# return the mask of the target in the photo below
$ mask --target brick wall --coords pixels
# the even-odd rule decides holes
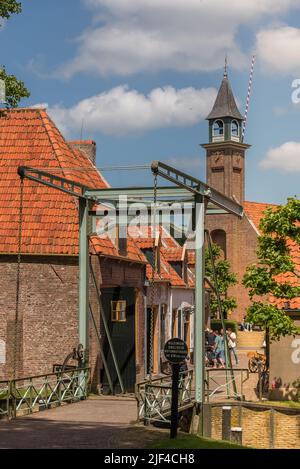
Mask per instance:
[[[78,259],[70,257],[27,257],[22,258],[20,292],[19,315],[17,340],[18,348],[18,365],[17,376],[42,374],[52,372],[53,364],[61,364],[65,358],[78,344]],[[17,264],[15,256],[0,256],[0,339],[6,342],[6,364],[0,364],[0,380],[12,378],[15,337],[16,285]],[[144,373],[143,362],[144,317],[142,288],[144,279],[144,266],[112,261],[106,262],[93,256],[92,262],[97,280],[99,289],[103,286],[111,286],[113,277],[117,277],[120,282],[137,289],[138,293],[137,311],[138,343],[137,359],[140,373]],[[95,388],[99,383],[101,362],[99,354],[99,343],[91,320],[90,322],[90,365],[92,369],[92,381]],[[97,326],[100,331],[100,310],[94,285],[90,282],[90,301]]]
[[[21,268],[18,335],[18,376],[51,372],[53,363],[61,363],[74,346],[78,344],[77,322],[78,292],[78,272],[77,259],[67,258],[23,258]],[[13,376],[13,360],[15,337],[16,285],[16,275],[17,269],[15,257],[2,257],[0,259],[0,293],[1,339],[5,340],[7,349],[6,364],[0,367],[0,375],[2,379]]]
[[[218,230],[224,230],[227,236],[226,243],[227,258],[231,265],[231,269],[237,276],[238,281],[237,285],[229,289],[229,294],[233,296],[237,299],[238,307],[232,314],[231,318],[241,322],[246,313],[246,310],[250,303],[247,290],[242,286],[242,280],[248,265],[256,261],[257,234],[246,218],[240,219],[232,215],[211,215],[206,217],[206,227],[209,231]]]
[[[278,408],[275,409],[268,406],[255,405],[257,406],[238,405],[230,404],[232,407],[231,427],[241,426],[243,430],[243,445],[261,449],[282,448],[293,449],[300,448],[300,411]],[[211,438],[219,440],[222,438],[222,406],[212,404],[211,409]]]

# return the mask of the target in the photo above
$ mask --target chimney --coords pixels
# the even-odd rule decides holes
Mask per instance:
[[[77,140],[75,141],[69,141],[68,143],[71,147],[71,148],[79,150],[86,154],[86,155],[91,161],[95,166],[96,164],[96,142],[92,140]]]

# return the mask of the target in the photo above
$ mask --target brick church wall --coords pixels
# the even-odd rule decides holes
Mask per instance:
[[[226,234],[226,244],[227,258],[231,265],[231,270],[237,275],[238,283],[229,289],[229,294],[237,298],[238,308],[232,313],[231,318],[241,322],[246,313],[246,310],[250,303],[247,290],[242,284],[242,280],[248,265],[256,261],[257,234],[247,218],[239,219],[231,215],[217,215],[219,216],[209,215],[206,221],[206,227],[209,231],[218,230],[224,230]]]

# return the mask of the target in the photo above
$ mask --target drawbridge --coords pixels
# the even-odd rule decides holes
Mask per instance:
[[[191,381],[190,377],[184,380],[182,392],[182,402],[193,401],[201,405],[205,400],[205,341],[204,337],[205,321],[205,293],[204,289],[205,275],[205,255],[204,251],[205,239],[205,216],[223,214],[231,214],[238,217],[243,217],[243,207],[231,199],[225,196],[201,181],[185,173],[160,162],[154,161],[151,166],[154,179],[153,187],[137,187],[93,189],[71,180],[60,177],[52,173],[24,166],[19,167],[18,171],[21,181],[21,194],[25,179],[56,189],[78,198],[79,202],[79,311],[78,319],[79,331],[79,340],[82,347],[82,355],[79,362],[81,392],[85,393],[88,385],[87,378],[82,370],[88,369],[89,359],[89,315],[91,314],[89,302],[89,281],[90,269],[88,240],[90,235],[95,231],[95,219],[89,208],[95,204],[103,206],[114,206],[118,215],[118,227],[126,236],[127,228],[124,224],[124,198],[127,202],[125,209],[125,220],[131,205],[143,203],[150,210],[154,203],[154,226],[156,222],[155,214],[177,203],[190,206],[192,215],[192,230],[194,234],[195,268],[195,287],[194,348],[193,393],[189,392]],[[112,354],[120,385],[121,390],[125,391],[118,364],[114,354],[113,345],[110,341]],[[150,382],[145,387],[147,397],[150,393],[155,393],[155,385],[150,377]],[[225,336],[225,344],[226,360],[232,377],[232,367]],[[158,186],[158,177],[167,180],[170,185],[166,186]],[[168,401],[170,393],[167,384],[165,390],[164,406]],[[111,386],[110,372],[104,359],[104,365]],[[143,406],[144,412],[148,412],[147,407],[150,401],[148,397]],[[98,333],[100,352],[102,354],[102,346],[101,339]],[[220,317],[225,328],[223,315],[220,307]],[[217,298],[220,306],[220,296],[216,290]],[[235,388],[235,381],[234,376],[231,380]],[[214,277],[214,285],[218,284]],[[140,387],[140,395],[144,394]],[[210,237],[207,242],[210,246]]]

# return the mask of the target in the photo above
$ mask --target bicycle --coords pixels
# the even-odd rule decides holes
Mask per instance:
[[[255,373],[261,370],[262,372],[267,371],[267,368],[266,359],[265,355],[259,352],[251,352],[247,354],[249,358],[248,364],[248,368],[251,373]]]

